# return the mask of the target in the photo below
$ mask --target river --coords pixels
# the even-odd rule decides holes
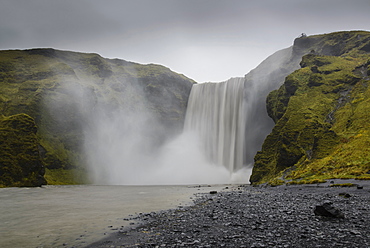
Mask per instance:
[[[137,214],[175,208],[192,204],[192,197],[197,193],[205,193],[215,190],[220,191],[225,185],[209,186],[188,186],[184,185],[170,186],[108,186],[79,185],[75,186],[45,186],[38,188],[0,188],[0,247],[6,248],[43,247],[83,247],[101,239],[123,227],[130,227],[134,221],[129,219]]]

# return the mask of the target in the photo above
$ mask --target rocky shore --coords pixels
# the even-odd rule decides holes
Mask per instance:
[[[331,187],[327,185],[284,186],[274,187],[254,187],[246,185],[225,187],[221,192],[211,191],[198,197],[192,206],[154,213],[140,214],[137,218],[142,224],[130,229],[122,229],[115,234],[103,240],[88,246],[89,248],[104,247],[285,247],[359,247],[363,248],[370,247],[370,181],[355,181],[356,185],[349,187]],[[330,217],[322,216],[319,209],[326,205],[339,215]]]

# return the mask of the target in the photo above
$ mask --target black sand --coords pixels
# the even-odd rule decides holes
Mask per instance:
[[[89,248],[102,247],[352,247],[358,247],[365,248],[370,247],[370,181],[351,181],[362,187],[328,187],[328,185],[290,186],[268,187],[234,186],[224,191],[211,194],[205,194],[196,199],[193,206],[170,210],[157,213],[141,214],[138,218],[143,224],[128,230],[123,229],[101,241],[88,246]],[[332,202],[332,206],[344,213],[344,218],[337,218],[318,216],[313,212],[316,206],[328,201]]]

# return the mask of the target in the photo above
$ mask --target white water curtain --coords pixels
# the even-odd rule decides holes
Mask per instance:
[[[189,99],[186,116],[184,130],[188,132],[194,132],[200,139],[206,156],[214,163],[225,166],[231,173],[243,168],[244,156],[245,122],[244,95],[244,78],[233,78],[221,83],[206,83],[193,86]]]

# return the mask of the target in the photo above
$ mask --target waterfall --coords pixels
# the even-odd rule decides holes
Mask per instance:
[[[189,98],[184,127],[184,132],[193,132],[200,140],[201,146],[210,162],[224,166],[232,173],[237,171],[242,168],[245,161],[245,155],[244,146],[246,113],[244,107],[244,88],[245,78],[232,78],[224,82],[218,83],[206,83],[193,85]]]

